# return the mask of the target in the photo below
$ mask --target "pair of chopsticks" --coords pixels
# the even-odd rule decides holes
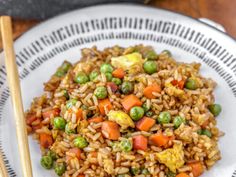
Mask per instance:
[[[20,154],[20,160],[22,169],[22,173],[23,177],[33,177],[29,150],[27,132],[26,127],[23,107],[21,94],[19,77],[18,72],[13,45],[12,28],[11,18],[8,16],[2,16],[0,19],[1,33],[4,52],[5,61],[5,65],[7,73],[7,78],[11,96],[12,104],[13,109],[15,118],[16,125],[16,129],[18,142],[18,146]],[[0,156],[0,177],[8,177],[6,169],[3,162],[2,158]]]

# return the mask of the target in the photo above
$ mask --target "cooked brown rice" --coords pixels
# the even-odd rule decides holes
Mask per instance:
[[[81,60],[73,65],[67,64],[67,68],[60,67],[50,80],[44,84],[44,94],[34,99],[26,117],[28,132],[33,134],[35,138],[39,141],[43,157],[50,156],[48,152],[57,154],[53,164],[62,164],[67,168],[55,169],[56,173],[65,177],[107,177],[111,176],[124,177],[134,176],[173,177],[182,173],[190,177],[196,177],[206,170],[210,169],[221,157],[217,142],[223,133],[218,130],[214,114],[209,109],[209,105],[213,105],[215,100],[213,93],[216,83],[211,79],[202,77],[199,73],[200,63],[182,63],[174,60],[168,51],[164,51],[158,55],[154,53],[152,57],[148,59],[148,53],[153,51],[152,47],[140,45],[126,48],[116,46],[99,51],[96,47],[83,49]],[[148,130],[138,127],[139,121],[133,119],[128,110],[124,108],[123,100],[131,94],[149,109],[144,116],[156,121]],[[120,68],[125,72],[125,76],[119,76],[121,82],[127,81],[133,84],[133,89],[128,94],[123,91],[121,86],[111,81],[107,74],[100,71],[101,65],[105,63],[110,64],[114,70]],[[95,95],[95,90],[102,86],[106,88],[107,94],[106,99],[111,103],[112,109],[106,104],[102,113],[100,106],[102,99]],[[82,72],[87,77],[95,70],[97,75],[95,80],[88,79],[83,83],[79,83],[75,78]],[[143,67],[146,61],[155,62],[154,73],[148,74]],[[104,129],[104,122],[109,120],[118,126],[119,131]],[[87,143],[85,147],[78,146],[74,141],[78,136],[84,138]],[[150,92],[148,97],[144,89],[153,85],[157,85],[162,89]],[[65,120],[67,131],[63,125],[55,126],[55,118],[60,117]],[[170,115],[171,119],[161,123],[160,114],[165,111]],[[126,150],[122,149],[121,141],[128,141],[132,149]],[[186,84],[191,77],[197,88],[192,89]],[[185,120],[178,125],[173,121],[178,115]],[[40,160],[44,167],[52,168],[51,162]],[[156,135],[160,135],[166,141],[163,145]],[[96,117],[100,118],[98,122],[90,121]],[[117,75],[111,70],[113,79]],[[127,116],[121,117],[120,111]],[[133,65],[125,66],[129,61]],[[73,98],[76,103],[70,103]],[[112,111],[117,114],[112,117]],[[135,142],[134,137],[140,138]],[[142,144],[135,144],[140,140]],[[126,64],[121,62],[126,60]],[[117,138],[115,133],[119,133]],[[147,147],[143,146],[147,142]],[[198,167],[194,169],[197,163]],[[137,58],[140,54],[141,58]],[[116,63],[112,61],[116,59]],[[118,120],[120,116],[122,120]]]

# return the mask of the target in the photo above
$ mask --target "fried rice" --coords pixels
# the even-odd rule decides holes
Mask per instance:
[[[28,132],[38,141],[41,148],[42,158],[40,164],[47,169],[54,168],[57,175],[65,177],[129,177],[133,176],[142,177],[148,176],[159,177],[196,177],[201,175],[205,170],[209,170],[221,157],[218,145],[219,137],[224,134],[216,127],[216,117],[221,109],[216,114],[212,108],[215,101],[213,93],[216,83],[211,79],[202,77],[199,72],[200,68],[200,63],[183,63],[175,61],[169,51],[164,51],[157,55],[151,46],[138,45],[125,48],[116,46],[99,51],[96,47],[82,49],[82,58],[73,65],[66,61],[57,69],[55,74],[44,85],[44,95],[33,99],[30,109],[26,113],[26,120]],[[132,85],[123,84],[128,83]]]

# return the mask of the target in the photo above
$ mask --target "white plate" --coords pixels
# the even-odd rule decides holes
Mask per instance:
[[[86,47],[97,45],[99,49],[117,44],[123,46],[128,46],[141,43],[154,46],[158,53],[164,49],[169,49],[177,60],[186,62],[190,62],[194,61],[202,63],[202,67],[201,72],[204,76],[212,78],[218,82],[218,86],[215,91],[216,101],[222,105],[223,111],[218,118],[218,127],[227,134],[220,141],[220,147],[222,154],[222,159],[209,171],[203,174],[204,177],[232,177],[236,169],[236,133],[235,129],[236,117],[236,44],[234,40],[221,32],[198,21],[182,15],[164,10],[132,5],[105,5],[99,6],[91,7],[75,11],[62,15],[47,21],[35,27],[26,33],[15,42],[15,46],[19,70],[21,77],[21,84],[24,106],[25,109],[29,108],[32,98],[39,95],[43,92],[43,82],[47,81],[64,59],[74,62],[80,58],[80,49]],[[10,176],[22,176],[20,170],[15,129],[14,119],[9,97],[9,93],[6,82],[6,73],[3,62],[3,56],[1,53],[0,58],[1,65],[0,68],[0,149],[4,155],[4,159],[8,169]],[[55,176],[54,172],[42,169],[39,163],[40,157],[40,152],[38,144],[30,138],[30,149],[32,161],[34,177]]]

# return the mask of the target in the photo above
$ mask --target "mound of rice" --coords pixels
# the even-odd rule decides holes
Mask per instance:
[[[142,177],[146,176],[161,177],[189,177],[198,177],[206,170],[210,169],[221,157],[217,144],[219,137],[223,135],[216,126],[216,117],[220,111],[216,113],[210,108],[215,105],[213,91],[217,84],[212,79],[204,78],[199,73],[200,63],[181,63],[174,60],[168,50],[157,55],[151,46],[138,45],[127,48],[116,46],[99,51],[96,47],[82,49],[82,59],[73,65],[65,61],[48,82],[44,83],[44,94],[34,99],[30,108],[26,113],[26,120],[28,131],[40,144],[42,156],[41,163],[44,168],[49,169],[54,167],[56,174],[66,177],[128,177],[133,176]],[[138,107],[138,112],[131,113],[132,107]],[[132,88],[123,84],[129,82]],[[100,92],[96,88],[104,88]],[[79,136],[83,141],[79,140]]]

